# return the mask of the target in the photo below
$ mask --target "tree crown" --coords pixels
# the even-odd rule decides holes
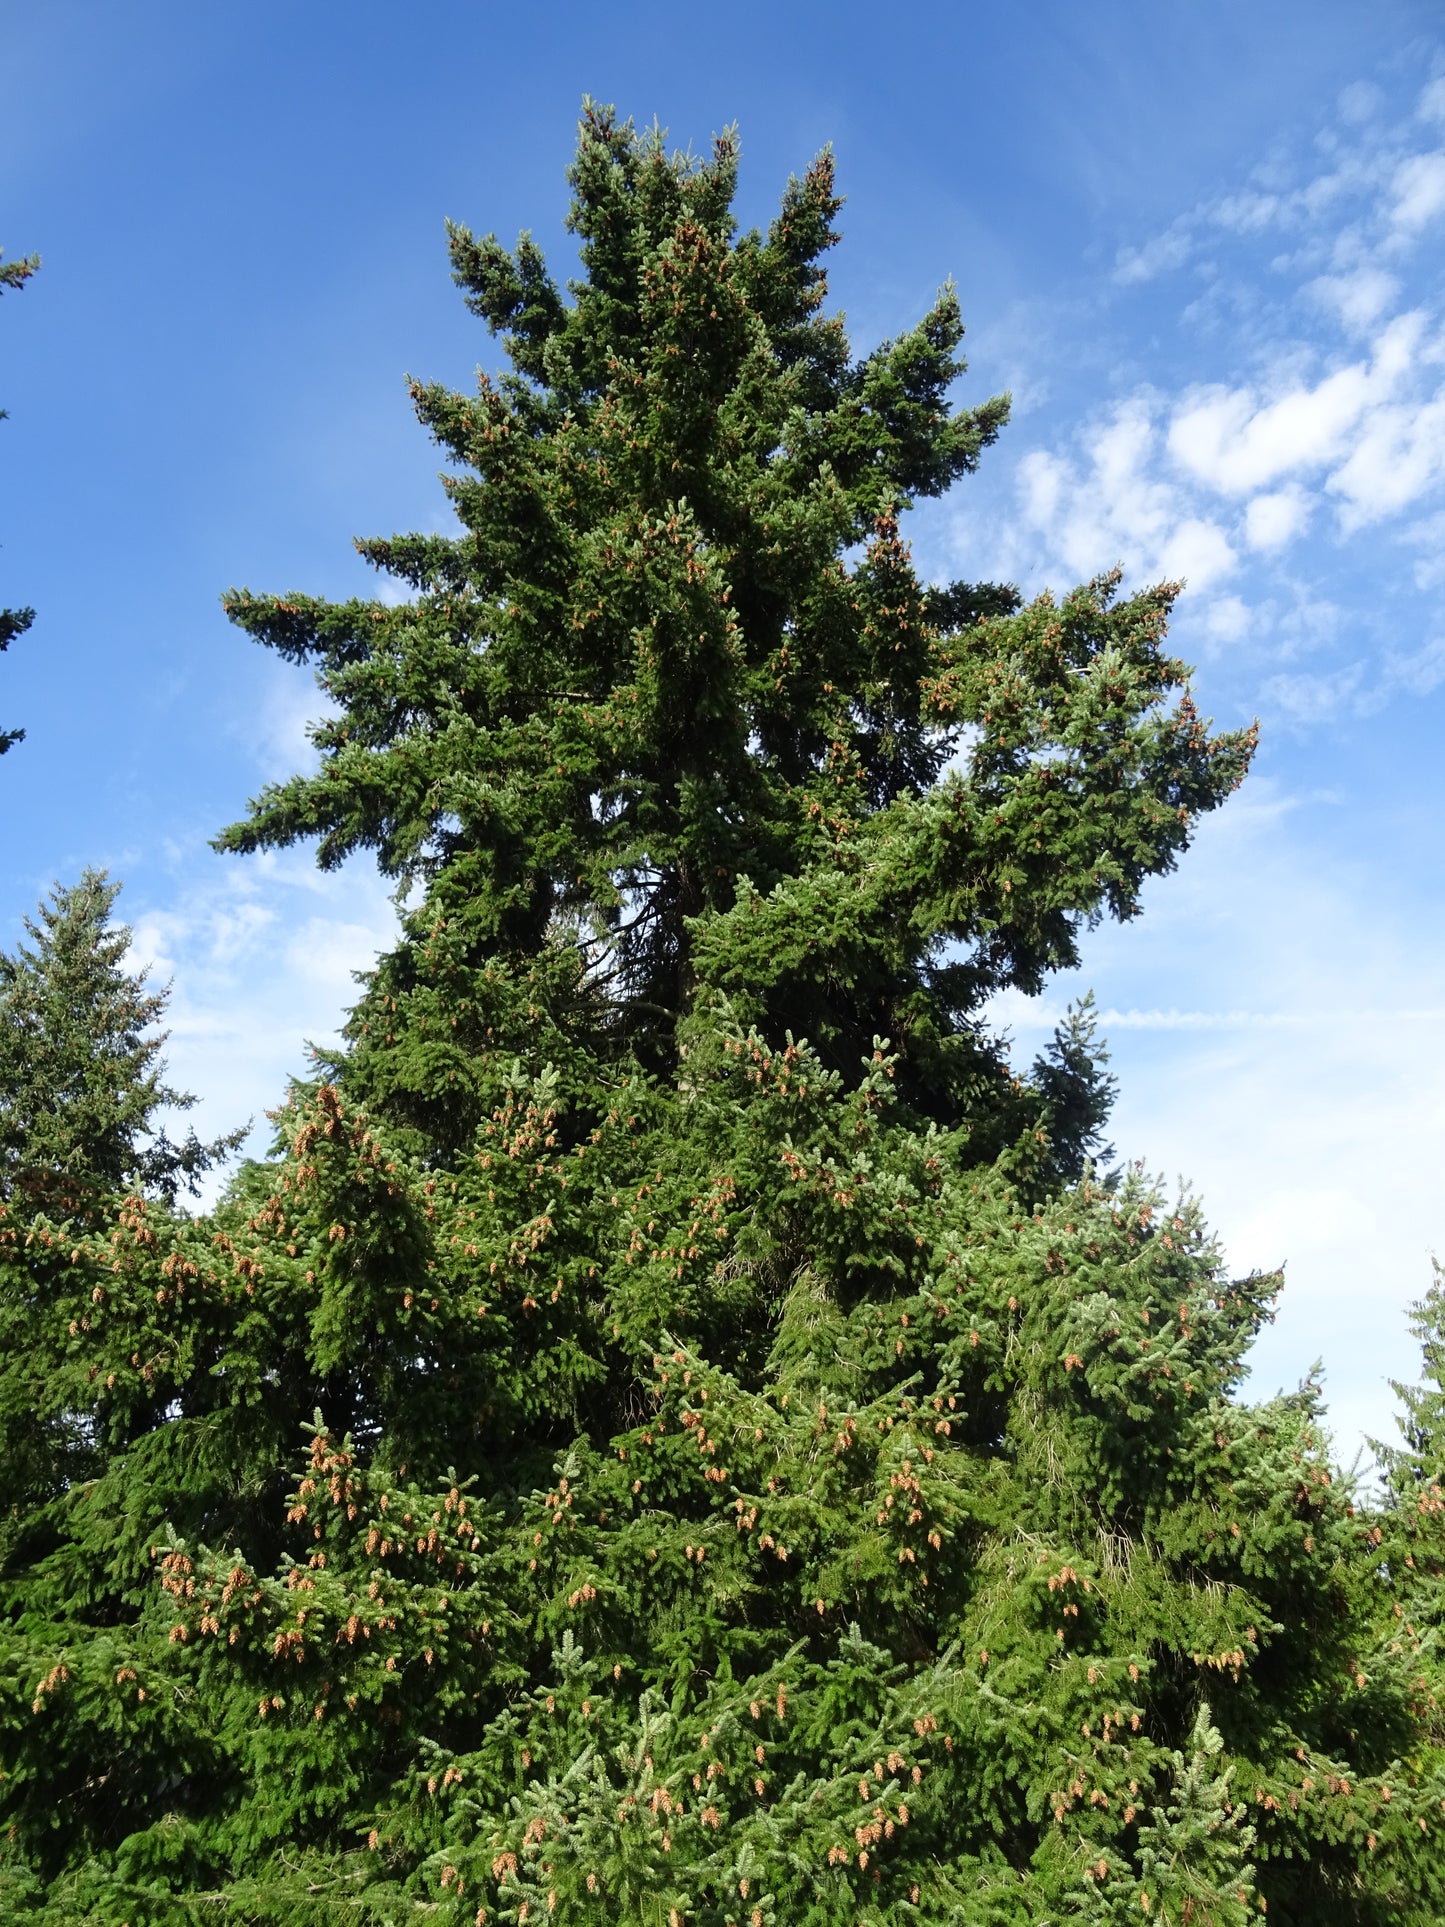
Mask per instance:
[[[1079,926],[1102,914],[1133,915],[1144,878],[1170,867],[1195,822],[1243,777],[1253,732],[1210,735],[1189,701],[1186,668],[1161,647],[1175,584],[1120,600],[1114,575],[1025,606],[1008,585],[923,586],[900,534],[901,514],[971,470],[1008,416],[1006,397],[955,408],[963,323],[951,284],[915,327],[858,358],[824,299],[839,202],[828,152],[789,188],[769,231],[738,233],[732,212],[738,148],[730,131],[696,160],[588,105],[570,178],[583,273],[562,293],[529,235],[513,248],[451,228],[452,272],[512,363],[471,397],[414,381],[416,410],[456,466],[444,479],[462,533],[362,541],[360,552],[415,591],[407,603],[231,593],[232,619],[287,658],[311,663],[339,715],[315,728],[321,769],[270,788],[219,842],[237,851],[316,837],[324,866],[367,846],[398,881],[426,885],[410,938],[424,943],[446,926],[463,955],[526,958],[573,1034],[619,1040],[654,1067],[671,1067],[696,998],[723,991],[771,1035],[804,1034],[849,1075],[880,1033],[893,1039],[910,1099],[950,1121],[1009,1083],[977,1017],[990,995],[1076,961]],[[405,962],[378,980],[387,998],[411,986]]]

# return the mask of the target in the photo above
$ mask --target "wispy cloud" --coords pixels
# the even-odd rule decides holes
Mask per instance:
[[[1033,440],[1014,457],[1010,496],[952,531],[958,563],[976,573],[1003,568],[1031,593],[1122,561],[1130,583],[1187,576],[1176,624],[1189,652],[1213,656],[1205,686],[1261,713],[1273,745],[1312,742],[1355,786],[1331,836],[1333,804],[1257,777],[1201,833],[1178,874],[1151,887],[1140,924],[1087,937],[1082,971],[1037,1003],[1002,999],[996,1011],[1027,1061],[1071,994],[1093,984],[1123,1090],[1111,1133],[1121,1150],[1198,1186],[1234,1271],[1288,1265],[1277,1321],[1254,1348],[1254,1390],[1294,1383],[1321,1356],[1340,1454],[1392,1431],[1389,1380],[1417,1374],[1405,1309],[1427,1286],[1432,1246],[1445,1243],[1438,1174],[1445,1147],[1445,1006],[1434,993],[1445,927],[1438,903],[1391,880],[1429,869],[1410,855],[1410,807],[1404,791],[1388,826],[1347,733],[1364,719],[1445,690],[1445,637],[1436,602],[1445,566],[1445,74],[1399,112],[1373,83],[1350,89],[1310,150],[1275,153],[1255,171],[1118,254],[1111,291],[1077,310],[1078,334],[1102,344],[1080,380],[1095,384],[1071,422],[1059,406],[1024,423]],[[1362,820],[1401,845],[1370,860]]]
[[[1106,1034],[1127,1030],[1170,1031],[1213,1031],[1286,1030],[1330,1034],[1345,1026],[1352,1028],[1445,1025],[1445,1005],[1389,1009],[1345,1005],[1330,1009],[1190,1009],[1105,1006],[1097,1011],[1097,1020]],[[999,1003],[999,1015],[1011,1028],[1029,1031],[1051,1031],[1064,1017],[1066,1003],[1020,999]]]
[[[396,917],[384,885],[362,865],[322,874],[305,853],[223,861],[201,851],[179,850],[164,904],[119,903],[119,912],[133,921],[133,961],[149,966],[155,981],[172,983],[167,1054],[172,1083],[204,1097],[188,1118],[204,1137],[252,1120],[249,1153],[264,1152],[271,1136],[265,1114],[282,1100],[289,1077],[308,1074],[307,1043],[332,1041],[359,992],[354,973],[367,969],[396,933]]]
[[[1239,186],[1204,200],[1151,238],[1120,247],[1113,276],[1120,285],[1133,286],[1174,273],[1208,255],[1222,236],[1284,241],[1304,255],[1333,256],[1337,264],[1408,251],[1445,212],[1445,146],[1440,145],[1438,129],[1445,126],[1445,87],[1437,77],[1418,94],[1412,114],[1392,119],[1381,113],[1385,97],[1368,83],[1342,92],[1335,126],[1322,128],[1315,143],[1318,166],[1294,166],[1275,154]]]
[[[1406,558],[1387,594],[1428,591],[1445,581],[1445,253],[1445,81],[1433,81],[1405,116],[1388,117],[1378,87],[1347,89],[1335,118],[1306,156],[1274,155],[1247,179],[1193,208],[1152,238],[1119,252],[1111,323],[1129,337],[1168,325],[1168,310],[1201,351],[1177,382],[1132,380],[1015,456],[1013,500],[999,504],[986,536],[991,556],[1028,588],[1076,580],[1117,561],[1131,582],[1183,578],[1189,592],[1180,614],[1197,642],[1249,664],[1250,701],[1298,729],[1433,688],[1443,679],[1433,611],[1395,606],[1386,618],[1377,576],[1374,608],[1353,607],[1360,540],[1399,546]],[[959,556],[982,546],[977,523],[955,525]],[[1216,364],[1215,378],[1200,378],[1199,362]]]
[[[1255,1347],[1251,1387],[1261,1395],[1294,1383],[1322,1356],[1335,1436],[1346,1459],[1364,1435],[1390,1436],[1394,1399],[1387,1380],[1417,1375],[1405,1310],[1429,1283],[1431,1247],[1445,1240],[1439,1208],[1439,1162],[1445,1139],[1444,1006],[1420,968],[1420,948],[1445,944],[1445,915],[1437,904],[1398,914],[1370,901],[1371,877],[1357,865],[1320,863],[1338,804],[1318,795],[1292,794],[1265,781],[1207,823],[1181,871],[1151,887],[1144,917],[1128,930],[1102,928],[1086,940],[1083,969],[1043,999],[1000,998],[994,1013],[1016,1035],[1016,1059],[1027,1062],[1078,990],[1094,985],[1122,1094],[1109,1131],[1120,1153],[1199,1190],[1233,1273],[1286,1267],[1277,1321]],[[1179,1001],[1159,1003],[1161,985]]]

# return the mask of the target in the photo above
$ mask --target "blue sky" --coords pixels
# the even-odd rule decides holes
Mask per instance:
[[[912,519],[916,553],[929,574],[1010,576],[1031,593],[1122,561],[1131,580],[1189,578],[1175,631],[1208,713],[1263,724],[1257,772],[1129,928],[1095,932],[1079,980],[999,1012],[1030,1057],[1070,993],[1094,985],[1124,1088],[1114,1127],[1120,1151],[1198,1188],[1235,1266],[1288,1264],[1280,1317],[1256,1350],[1255,1391],[1294,1382],[1321,1357],[1341,1455],[1389,1427],[1388,1376],[1415,1375],[1405,1316],[1445,1238],[1445,882],[1440,825],[1445,794],[1445,36],[1435,4],[1141,0],[999,5],[662,7],[323,4],[81,5],[0,8],[7,123],[0,164],[0,246],[44,254],[44,273],[0,313],[0,601],[34,603],[38,624],[0,664],[0,724],[30,731],[0,770],[0,944],[51,881],[98,862],[121,876],[140,951],[174,981],[172,1067],[216,1130],[274,1104],[308,1037],[330,1032],[391,918],[384,890],[363,866],[322,878],[300,854],[240,862],[206,847],[261,783],[305,759],[310,686],[226,626],[217,599],[227,585],[345,594],[366,582],[351,536],[447,525],[436,452],[410,417],[403,372],[467,384],[492,348],[447,279],[442,218],[537,238],[565,258],[563,173],[584,91],[699,146],[729,120],[742,126],[744,219],[765,221],[787,176],[831,140],[848,202],[831,280],[860,348],[910,323],[952,273],[970,326],[970,396],[1011,388],[1015,421],[979,476]]]

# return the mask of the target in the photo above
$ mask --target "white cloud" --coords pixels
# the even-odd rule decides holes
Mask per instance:
[[[1342,522],[1349,530],[1400,512],[1422,497],[1445,475],[1445,392],[1443,388],[1431,401],[1376,409],[1364,422],[1352,452],[1328,479],[1328,488],[1343,498]]]
[[[1315,724],[1331,720],[1344,712],[1358,707],[1365,680],[1365,663],[1357,660],[1331,671],[1302,671],[1279,674],[1266,679],[1261,692],[1268,704],[1283,716],[1296,723]]]
[[[1431,693],[1445,682],[1445,637],[1437,637],[1417,651],[1404,655],[1393,655],[1386,660],[1391,680],[1420,697]]]
[[[309,733],[311,726],[337,713],[316,685],[314,677],[274,657],[266,657],[260,665],[263,692],[258,709],[232,719],[231,729],[252,751],[266,780],[279,781],[298,773],[312,773],[318,768],[320,759]]]
[[[1018,469],[1018,482],[1023,512],[1030,525],[1040,528],[1049,527],[1057,517],[1069,474],[1066,464],[1054,454],[1043,451],[1033,451],[1023,457]]]
[[[166,1022],[171,1034],[166,1050],[171,1083],[202,1094],[202,1102],[185,1118],[205,1138],[252,1119],[254,1127],[247,1151],[258,1155],[270,1141],[265,1112],[283,1100],[289,1077],[308,1073],[305,1042],[333,1040],[358,991],[351,973],[369,966],[396,933],[395,915],[382,882],[362,864],[333,873],[320,873],[305,853],[248,858],[188,857],[168,902],[134,911],[134,960],[151,965],[154,981],[174,984]]]
[[[1251,549],[1266,551],[1279,549],[1303,531],[1310,513],[1309,501],[1298,487],[1291,486],[1281,490],[1258,495],[1248,503],[1245,513],[1245,539]]]
[[[1257,234],[1278,221],[1287,204],[1277,194],[1249,191],[1224,197],[1211,205],[1204,213],[1212,226],[1247,235]]]
[[[1038,539],[1049,559],[1077,578],[1119,560],[1131,574],[1155,579],[1184,577],[1201,592],[1229,574],[1237,559],[1227,533],[1216,521],[1199,514],[1159,467],[1160,437],[1149,396],[1137,394],[1122,401],[1081,436],[1078,461],[1040,450],[1027,455],[1019,465],[1020,506],[1025,527]]]
[[[1105,926],[1086,940],[1084,969],[1045,1000],[1001,999],[999,1014],[1019,1037],[1015,1059],[1027,1064],[1071,994],[1094,985],[1122,1094],[1109,1130],[1121,1156],[1142,1155],[1172,1183],[1179,1172],[1198,1189],[1233,1273],[1287,1266],[1278,1317],[1255,1346],[1251,1397],[1296,1384],[1320,1355],[1337,1450],[1348,1461],[1365,1433],[1389,1438],[1394,1400],[1386,1380],[1418,1378],[1419,1362],[1405,1314],[1429,1283],[1431,1250],[1445,1251],[1445,1195],[1437,1179],[1445,1147],[1445,999],[1428,996],[1419,963],[1445,946],[1445,917],[1439,902],[1417,896],[1386,906],[1365,868],[1318,861],[1333,805],[1318,797],[1285,795],[1254,779],[1204,826],[1178,873],[1149,887],[1143,918],[1124,928]],[[1161,988],[1178,1003],[1159,1007]]]
[[[285,948],[286,963],[294,981],[302,981],[322,995],[335,998],[339,1009],[349,1008],[358,995],[355,972],[369,967],[379,946],[390,933],[387,920],[384,915],[374,924],[335,918],[311,917],[294,930]]]
[[[1241,598],[1234,594],[1216,599],[1207,605],[1204,615],[1205,628],[1211,639],[1224,643],[1233,643],[1242,639],[1249,631],[1252,619],[1252,611]]]
[[[1445,150],[1412,156],[1399,164],[1393,179],[1390,218],[1396,228],[1411,235],[1423,228],[1445,209]]]
[[[1349,125],[1358,125],[1369,120],[1379,113],[1384,103],[1384,97],[1380,89],[1372,83],[1361,81],[1350,84],[1342,90],[1339,97],[1339,108],[1342,119]]]
[[[1310,380],[1286,371],[1272,390],[1257,384],[1193,387],[1171,403],[1148,389],[1123,398],[1077,436],[1074,451],[1033,450],[1019,462],[1019,497],[1024,527],[1035,537],[1047,564],[1080,576],[1114,558],[1142,575],[1185,578],[1197,592],[1217,587],[1237,568],[1241,547],[1260,555],[1279,553],[1304,536],[1317,505],[1332,500],[1343,533],[1399,515],[1426,500],[1445,480],[1445,386],[1434,392],[1421,377],[1441,356],[1424,311],[1415,308],[1380,328],[1369,355]],[[1285,371],[1298,355],[1277,357]]]
[[[1160,552],[1160,573],[1169,578],[1184,581],[1197,591],[1202,591],[1235,567],[1236,556],[1227,536],[1217,524],[1197,516],[1190,516],[1181,521],[1170,533]]]
[[[1194,251],[1194,240],[1186,223],[1180,222],[1140,247],[1120,249],[1116,259],[1115,278],[1119,284],[1127,286],[1146,282],[1183,264]]]
[[[1417,313],[1399,317],[1380,334],[1371,363],[1358,362],[1336,370],[1311,387],[1296,385],[1269,400],[1252,388],[1214,386],[1185,399],[1174,414],[1168,436],[1170,453],[1195,477],[1220,493],[1241,494],[1264,488],[1291,474],[1316,469],[1338,458],[1367,412],[1393,394],[1411,366],[1424,325],[1424,317]]]
[[[1335,314],[1352,334],[1364,333],[1377,322],[1399,293],[1400,285],[1397,277],[1375,264],[1365,264],[1345,273],[1320,276],[1308,284],[1308,291],[1328,309]]]
[[[1417,588],[1425,592],[1445,586],[1445,511],[1440,511],[1417,522],[1403,532],[1405,541],[1423,551],[1413,566],[1412,575]]]
[[[1369,527],[1416,550],[1402,579],[1425,588],[1445,583],[1438,505],[1445,490],[1445,319],[1436,282],[1410,248],[1445,188],[1445,150],[1419,150],[1418,124],[1381,115],[1376,90],[1362,85],[1342,100],[1343,127],[1321,137],[1327,164],[1293,173],[1283,157],[1236,192],[1214,197],[1116,261],[1115,283],[1127,289],[1193,259],[1206,290],[1180,317],[1209,354],[1236,348],[1228,374],[1171,392],[1152,383],[1108,399],[1064,440],[1025,452],[1016,469],[1017,517],[997,535],[989,569],[1004,565],[1022,580],[1078,580],[1117,560],[1132,582],[1183,577],[1192,593],[1180,613],[1206,647],[1247,642],[1264,704],[1298,727],[1369,711],[1434,674],[1433,662],[1391,637],[1388,624],[1335,609],[1309,574],[1331,566],[1330,551]],[[1422,96],[1422,113],[1445,101],[1445,81]],[[1338,637],[1348,625],[1352,646],[1345,660]],[[1292,252],[1267,254],[1286,233]]]
[[[1375,255],[1397,256],[1411,248],[1445,207],[1445,150],[1417,147],[1418,135],[1408,120],[1381,115],[1382,92],[1370,82],[1360,82],[1343,90],[1339,100],[1340,127],[1321,130],[1315,145],[1329,163],[1312,175],[1293,168],[1278,154],[1237,188],[1203,200],[1149,240],[1117,249],[1113,280],[1125,287],[1153,280],[1194,261],[1207,270],[1213,243],[1256,244],[1269,235],[1288,236],[1295,254],[1278,257],[1275,266],[1300,265],[1333,255],[1336,269],[1378,264]],[[1445,79],[1430,82],[1419,98],[1416,121],[1445,123]]]
[[[1408,1023],[1445,1026],[1445,1005],[1382,1011],[1351,1006],[1329,1010],[1291,1008],[1265,1010],[1244,1007],[1222,1010],[1163,1008],[1104,1008],[1098,1011],[1098,1022],[1103,1030],[1232,1031],[1252,1029],[1318,1031],[1344,1025]],[[1062,1005],[1051,1021],[1057,1022],[1062,1013]]]

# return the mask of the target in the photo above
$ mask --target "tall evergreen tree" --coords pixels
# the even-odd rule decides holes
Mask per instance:
[[[916,328],[855,361],[823,298],[838,201],[828,154],[791,186],[769,234],[734,235],[735,141],[724,135],[708,165],[675,165],[662,144],[589,109],[572,179],[584,277],[565,303],[528,236],[516,251],[452,230],[454,277],[507,349],[513,371],[470,398],[414,382],[417,412],[461,471],[445,478],[463,535],[367,541],[360,552],[420,592],[409,604],[233,594],[232,619],[288,659],[313,662],[338,718],[317,732],[321,770],[270,789],[222,843],[241,851],[317,837],[324,866],[367,846],[400,883],[425,882],[425,903],[373,995],[400,998],[407,1031],[417,957],[440,921],[455,963],[542,972],[564,1027],[669,1075],[700,991],[715,988],[775,1037],[804,1034],[844,1076],[887,1034],[910,1102],[945,1124],[966,1116],[991,1149],[1032,1121],[978,1015],[989,996],[1075,962],[1078,926],[1099,914],[1133,915],[1144,878],[1171,867],[1195,819],[1239,782],[1253,743],[1247,732],[1209,737],[1188,699],[1184,666],[1160,649],[1172,586],[1118,602],[1115,576],[1021,612],[1012,589],[966,584],[929,596],[898,533],[900,511],[970,472],[1007,417],[1006,397],[954,410],[962,324],[951,284]],[[468,1142],[480,1115],[463,1088],[438,1094],[423,1070],[424,1134],[451,1147]],[[406,1075],[395,1022],[383,1056],[362,1013],[347,1075],[356,1091]],[[966,772],[950,768],[965,733],[978,730]]]
[[[234,619],[289,659],[314,664],[337,715],[316,730],[321,769],[268,791],[224,841],[237,850],[318,838],[323,864],[369,847],[415,903],[353,1012],[346,1048],[280,1112],[276,1161],[246,1168],[210,1222],[131,1196],[97,1227],[0,1221],[0,1290],[35,1299],[40,1411],[85,1413],[96,1463],[23,1519],[0,1577],[0,1896],[44,1921],[446,1922],[733,1927],[1149,1921],[1425,1924],[1441,1916],[1441,1778],[1404,1673],[1374,1667],[1383,1585],[1378,1527],[1328,1465],[1314,1390],[1250,1408],[1234,1396],[1277,1279],[1228,1280],[1195,1206],[1090,1174],[1109,1085],[1081,1011],[1031,1078],[1016,1077],[983,1005],[1070,962],[1089,919],[1125,915],[1246,771],[1253,733],[1209,733],[1163,640],[1172,587],[1123,598],[1113,577],[1025,605],[1006,585],[923,586],[899,533],[903,510],[973,468],[1006,406],[953,407],[961,328],[951,288],[916,328],[857,360],[823,302],[838,202],[827,155],[791,186],[768,234],[735,232],[733,136],[698,162],[588,106],[571,179],[582,272],[563,294],[527,236],[515,250],[453,230],[453,271],[512,363],[471,398],[416,384],[418,412],[449,452],[461,533],[363,543],[412,601],[233,595]]]
[[[0,261],[0,292],[21,289],[40,266],[39,256],[32,255],[10,262]],[[34,619],[34,610],[29,608],[0,608],[0,654],[8,649],[11,642],[30,627]],[[24,730],[0,730],[0,756],[24,738]],[[0,420],[4,420],[8,411],[0,409]]]

